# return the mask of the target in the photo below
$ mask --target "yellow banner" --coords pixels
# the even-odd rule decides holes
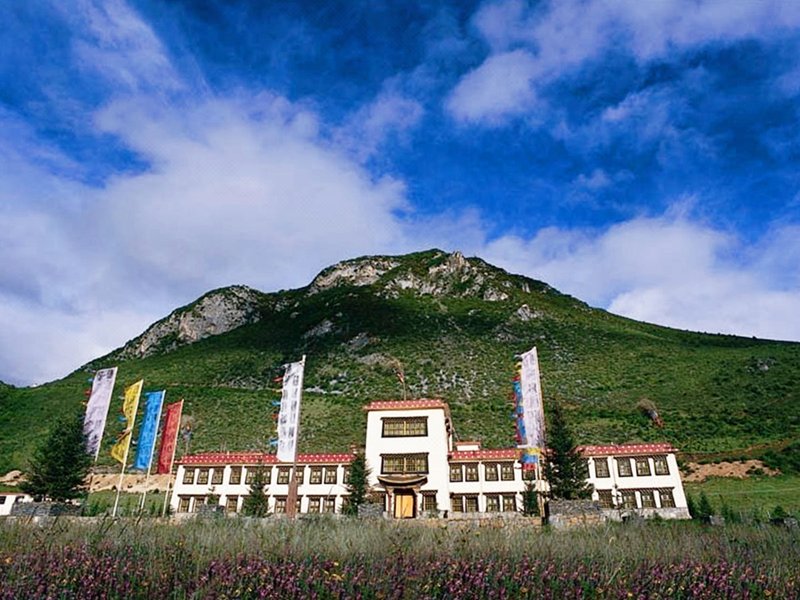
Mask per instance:
[[[139,400],[143,385],[143,379],[125,389],[122,411],[126,422],[126,429],[120,436],[117,442],[111,449],[111,456],[116,460],[124,465],[128,449],[130,442]]]

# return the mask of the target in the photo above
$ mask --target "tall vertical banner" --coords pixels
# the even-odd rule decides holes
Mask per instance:
[[[529,351],[521,355],[521,362],[519,382],[519,389],[521,397],[520,415],[523,427],[520,432],[521,444],[530,448],[540,450],[545,447],[545,426],[539,367],[536,346]]]
[[[286,365],[286,369],[283,379],[283,383],[280,410],[278,418],[278,434],[277,459],[282,462],[294,462],[296,457],[297,441],[304,368],[304,360]]]
[[[111,449],[111,455],[114,459],[123,464],[124,468],[130,443],[137,410],[143,384],[143,380],[140,380],[125,389],[122,412],[125,422],[125,429]]]
[[[134,469],[149,470],[152,460],[165,391],[158,391],[145,393],[146,402],[144,415],[140,429],[137,444],[135,461],[133,467]]]
[[[173,462],[177,443],[177,438],[179,433],[183,404],[183,400],[167,406],[166,411],[165,423],[163,428],[161,445],[159,453],[157,472],[159,474],[167,474],[171,472]]]
[[[96,460],[98,456],[114,386],[118,367],[98,370],[93,378],[91,393],[87,405],[84,423],[84,432],[88,438],[87,451]]]

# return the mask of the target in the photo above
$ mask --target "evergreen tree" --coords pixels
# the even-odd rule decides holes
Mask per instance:
[[[699,501],[696,506],[696,517],[703,520],[707,520],[714,514],[714,510],[705,492],[701,492],[700,496]]]
[[[249,487],[249,494],[244,498],[242,511],[245,516],[258,517],[264,517],[268,515],[268,507],[269,499],[266,490],[266,474],[263,467],[258,467],[256,471]]]
[[[58,502],[84,497],[87,492],[85,481],[93,461],[87,450],[87,438],[83,430],[83,413],[61,417],[50,431],[43,444],[37,448],[29,464],[27,479],[19,488],[35,497],[52,500]]]
[[[549,452],[545,464],[545,475],[550,487],[549,497],[556,499],[572,500],[590,497],[592,491],[586,480],[588,476],[588,467],[586,461],[577,451],[571,432],[563,415],[561,407],[558,403],[554,403],[551,411],[547,442]]]
[[[526,516],[539,516],[539,511],[538,492],[536,489],[534,480],[529,479],[525,485],[522,496],[522,513]]]
[[[363,452],[359,452],[354,457],[350,466],[348,487],[349,495],[347,502],[344,509],[344,513],[349,515],[358,516],[358,507],[366,502],[369,489],[369,485],[368,481],[370,473]]]

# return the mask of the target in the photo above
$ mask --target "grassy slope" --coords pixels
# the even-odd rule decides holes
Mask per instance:
[[[266,296],[263,317],[259,322],[158,356],[121,362],[117,390],[143,376],[148,389],[167,388],[169,400],[186,399],[186,413],[196,418],[191,450],[262,448],[271,434],[270,404],[277,396],[270,383],[280,363],[308,354],[306,386],[319,391],[307,393],[304,400],[301,450],[346,450],[351,442],[363,441],[364,418],[360,408],[370,399],[399,397],[402,393],[394,373],[395,359],[402,363],[412,396],[441,396],[450,402],[457,432],[463,438],[481,438],[490,446],[513,444],[509,396],[515,354],[538,346],[546,400],[559,399],[565,403],[578,440],[584,443],[667,439],[688,452],[741,452],[753,446],[762,448],[796,438],[800,423],[800,345],[686,332],[636,322],[593,309],[536,282],[500,273],[511,298],[503,302],[487,302],[473,298],[416,296],[407,291],[390,300],[374,293],[385,281],[372,288],[339,287],[308,296],[303,289]],[[79,407],[86,384],[87,373],[79,372],[40,388],[0,389],[0,472],[19,467],[57,412]],[[665,428],[657,431],[635,406],[642,396],[654,401],[664,418]],[[406,257],[404,266],[421,274],[438,259],[426,253]],[[333,322],[335,331],[319,337],[303,335],[326,318]],[[109,446],[120,426],[115,417],[120,402],[113,403],[105,443]],[[511,316],[523,302],[540,315],[526,323]],[[363,349],[349,343],[363,332],[370,341]],[[109,357],[94,363],[96,367],[118,363]],[[272,309],[278,299],[286,309]],[[527,281],[531,292],[520,289]]]

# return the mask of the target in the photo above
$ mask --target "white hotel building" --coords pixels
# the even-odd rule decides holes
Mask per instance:
[[[366,406],[367,422],[365,453],[373,496],[383,503],[384,515],[391,518],[416,518],[426,516],[477,516],[481,513],[517,513],[522,507],[522,493],[528,479],[533,479],[540,492],[547,488],[532,465],[523,466],[519,448],[483,449],[479,442],[456,441],[448,405],[437,398],[403,401],[375,401]],[[689,518],[687,506],[674,449],[668,444],[630,444],[607,446],[588,446],[580,448],[589,465],[589,482],[594,488],[593,498],[599,502],[609,518],[623,518],[626,514],[659,515],[664,518]],[[293,464],[279,463],[273,454],[220,452],[189,455],[179,460],[170,506],[176,514],[198,512],[201,506],[210,503],[222,505],[229,514],[239,512],[257,468],[265,469],[270,511],[277,514],[285,513]],[[297,505],[299,513],[340,513],[348,495],[347,480],[352,454],[299,454],[296,465],[299,481]]]

